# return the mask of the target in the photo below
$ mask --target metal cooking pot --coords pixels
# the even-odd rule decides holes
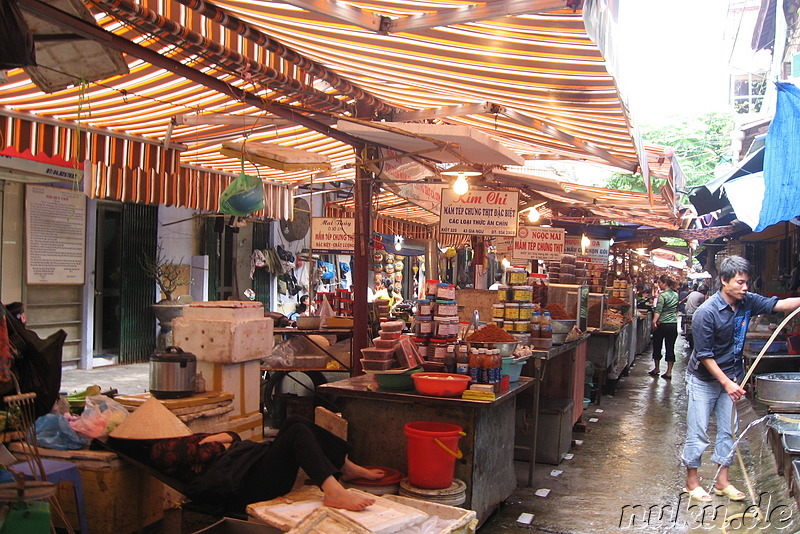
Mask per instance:
[[[774,408],[788,408],[800,406],[800,372],[784,372],[782,373],[773,373],[756,375],[756,391],[758,400]]]
[[[163,352],[156,352],[150,358],[149,368],[150,374],[149,381],[151,394],[158,399],[171,399],[188,397],[194,395],[196,368],[196,359],[195,355],[185,352],[180,347],[170,346]]]

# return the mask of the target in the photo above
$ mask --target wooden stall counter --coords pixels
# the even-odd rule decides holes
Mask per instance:
[[[322,385],[318,388],[322,393],[335,395],[344,418],[348,420],[349,440],[353,447],[351,455],[359,464],[391,467],[407,474],[405,423],[417,421],[437,421],[459,425],[467,435],[458,442],[464,456],[456,463],[454,477],[466,483],[466,500],[461,506],[475,511],[479,522],[485,521],[491,513],[517,486],[513,463],[515,416],[515,400],[518,394],[532,386],[532,379],[524,377],[499,394],[493,402],[426,396],[411,392],[380,391],[372,375],[364,375]]]

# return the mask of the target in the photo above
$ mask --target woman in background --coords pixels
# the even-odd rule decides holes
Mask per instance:
[[[660,291],[654,313],[652,324],[652,336],[653,344],[652,355],[654,362],[654,368],[648,374],[654,377],[658,377],[660,373],[660,365],[662,344],[666,346],[665,360],[667,364],[666,372],[660,376],[666,380],[672,380],[672,370],[675,360],[674,346],[678,335],[677,322],[678,295],[675,291],[677,283],[666,275],[661,275],[657,281]]]

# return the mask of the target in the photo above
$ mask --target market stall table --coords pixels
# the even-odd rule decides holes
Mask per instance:
[[[533,379],[522,377],[507,390],[499,392],[495,400],[490,402],[455,398],[424,396],[414,392],[394,392],[380,390],[371,374],[320,385],[320,392],[336,396],[344,418],[348,420],[349,440],[353,445],[352,456],[359,464],[384,466],[407,472],[405,424],[414,421],[433,421],[446,422],[460,426],[467,435],[458,442],[464,457],[456,463],[454,477],[466,483],[466,500],[462,506],[475,511],[480,522],[485,521],[498,504],[509,496],[517,486],[513,463],[515,416],[515,401],[518,394],[533,385]]]
[[[598,373],[597,401],[598,403],[608,380],[616,381],[628,368],[632,362],[635,351],[636,323],[630,322],[618,330],[611,331],[601,330],[592,330],[588,341],[587,358],[595,367]],[[613,387],[609,393],[613,394]]]
[[[572,411],[568,414],[570,426],[581,419],[583,412],[583,388],[585,373],[588,334],[584,334],[577,339],[545,350],[536,350],[523,368],[522,374],[533,379],[531,424],[532,430],[528,445],[517,444],[517,447],[527,448],[529,467],[527,486],[532,486],[533,472],[537,454],[536,445],[539,432],[539,415],[541,399],[563,398],[566,394],[572,401]],[[544,380],[547,366],[546,381]]]

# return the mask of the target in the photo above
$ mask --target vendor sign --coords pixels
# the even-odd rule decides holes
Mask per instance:
[[[312,218],[311,231],[311,246],[312,250],[320,252],[337,253],[354,253],[355,247],[355,241],[354,237],[355,229],[355,218],[316,218]]]
[[[564,253],[565,239],[565,230],[560,228],[543,228],[539,227],[521,226],[513,242],[513,258],[516,260],[559,260]]]
[[[434,171],[410,157],[403,157],[401,152],[382,148],[379,152],[381,158],[387,158],[381,165],[380,178],[387,180],[383,185],[395,194],[436,215],[440,215],[441,195],[445,185],[425,182],[425,179],[434,175]],[[399,181],[393,184],[392,181]]]
[[[505,191],[471,190],[460,196],[456,194],[449,188],[444,188],[442,192],[442,198],[440,222],[440,233],[475,235],[498,236],[513,236],[517,235],[518,211],[518,193]]]
[[[565,238],[564,254],[568,254],[575,255],[577,260],[582,261],[607,265],[609,258],[610,240],[600,239],[590,239],[590,243],[583,252],[582,250],[580,237],[569,236]]]

